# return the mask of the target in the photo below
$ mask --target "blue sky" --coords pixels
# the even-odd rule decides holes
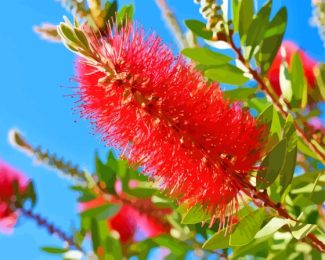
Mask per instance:
[[[2,1],[1,6],[3,11],[0,17],[0,47],[1,53],[0,74],[1,78],[0,111],[0,157],[20,170],[34,180],[37,189],[38,197],[36,211],[49,218],[54,220],[57,225],[68,231],[73,225],[77,225],[76,210],[76,195],[68,190],[69,180],[58,177],[56,173],[43,167],[35,166],[31,159],[10,147],[7,140],[7,131],[13,127],[19,128],[30,141],[36,145],[40,144],[44,147],[91,170],[93,169],[93,156],[96,149],[103,155],[107,149],[100,142],[99,137],[92,135],[90,127],[88,123],[79,119],[78,115],[72,111],[73,100],[64,96],[71,93],[69,89],[61,86],[74,86],[72,81],[74,56],[60,44],[49,43],[41,40],[32,32],[32,27],[43,22],[59,23],[63,15],[67,15],[58,2],[51,0],[17,0],[13,1]],[[61,246],[60,241],[50,236],[43,230],[37,228],[35,224],[22,218],[13,235],[9,236],[0,235],[0,259],[56,259],[56,257],[45,255],[39,251],[39,246]],[[287,5],[289,12],[289,24],[285,38],[293,40],[310,54],[314,58],[321,61],[325,61],[325,53],[316,28],[310,27],[309,22],[312,13],[310,1],[274,0],[276,10],[282,5]],[[136,19],[148,29],[153,29],[169,44],[175,45],[169,31],[161,19],[161,15],[153,0],[142,0],[128,1],[120,1],[120,4],[134,2],[136,10]],[[198,6],[190,0],[168,0],[180,20],[197,18],[201,19],[198,13]],[[258,1],[259,5],[265,1]]]

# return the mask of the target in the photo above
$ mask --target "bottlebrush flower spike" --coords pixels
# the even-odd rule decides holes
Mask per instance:
[[[279,77],[280,71],[280,66],[284,59],[290,66],[291,59],[294,54],[298,52],[303,64],[304,73],[308,83],[309,87],[314,88],[316,84],[316,79],[315,75],[314,70],[318,63],[310,57],[294,43],[290,41],[285,41],[282,45],[277,54],[269,71],[267,75],[274,90],[276,94],[281,95],[281,90]],[[284,49],[286,55],[284,58],[281,53],[281,49]]]
[[[15,225],[18,217],[18,213],[11,205],[13,201],[15,195],[14,185],[18,184],[18,192],[23,194],[27,186],[28,182],[26,177],[19,172],[0,160],[0,233],[10,233]]]
[[[96,55],[88,60],[82,59],[77,60],[77,81],[81,84],[78,92],[80,109],[82,117],[89,119],[108,145],[113,146],[121,150],[131,163],[141,165],[146,174],[158,181],[160,186],[181,202],[186,202],[192,205],[199,203],[203,204],[207,210],[224,220],[226,214],[232,215],[238,206],[237,196],[241,191],[245,191],[249,176],[256,163],[261,157],[264,143],[265,131],[247,111],[242,109],[238,104],[231,105],[224,98],[217,83],[207,84],[201,73],[197,71],[181,57],[175,57],[170,49],[155,35],[145,36],[144,30],[128,25],[119,31],[113,30],[106,36],[99,39],[90,34],[86,36]]]

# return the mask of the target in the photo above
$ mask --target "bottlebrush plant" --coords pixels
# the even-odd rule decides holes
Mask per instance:
[[[67,17],[57,26],[46,23],[34,29],[45,39],[62,43],[75,54],[75,87],[70,94],[76,100],[71,105],[78,114],[90,124],[109,151],[105,161],[95,155],[95,171],[91,173],[27,141],[18,130],[10,130],[10,140],[13,146],[36,160],[70,178],[71,189],[78,193],[79,225],[70,235],[33,210],[36,199],[34,186],[5,164],[0,163],[0,231],[12,231],[18,218],[26,217],[63,241],[61,248],[45,246],[43,250],[50,254],[62,254],[63,259],[152,259],[151,252],[157,249],[164,259],[190,259],[196,257],[200,259],[238,259],[242,257],[261,259],[321,259],[325,252],[325,170],[325,144],[324,127],[320,117],[319,105],[325,100],[325,71],[322,62],[313,59],[295,43],[284,40],[288,16],[285,6],[278,10],[272,10],[272,0],[266,1],[262,7],[256,8],[254,0],[195,0],[202,20],[185,20],[185,31],[165,0],[156,1],[180,48],[180,53],[176,53],[154,32],[146,32],[139,21],[133,21],[134,7],[128,4],[118,9],[118,2],[97,0],[81,1],[61,1],[73,15],[72,23]],[[323,14],[319,1],[314,1],[319,15]]]

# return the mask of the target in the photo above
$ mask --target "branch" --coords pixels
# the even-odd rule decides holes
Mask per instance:
[[[290,114],[290,112],[283,109],[282,105],[280,103],[278,98],[271,89],[267,85],[262,77],[260,77],[259,73],[250,66],[250,65],[245,59],[242,53],[241,48],[237,48],[234,42],[232,37],[230,37],[229,42],[232,48],[235,52],[237,54],[237,58],[244,64],[252,75],[256,82],[259,84],[261,88],[272,101],[279,113],[285,118]],[[312,138],[306,135],[304,131],[295,120],[294,122],[293,122],[298,134],[302,139],[307,146],[314,152],[323,164],[325,164],[325,155],[318,147],[315,143],[316,141]]]
[[[73,237],[68,235],[63,231],[52,223],[48,223],[50,222],[45,218],[39,215],[34,213],[30,210],[28,210],[24,208],[19,208],[18,210],[20,211],[22,215],[34,221],[41,227],[46,229],[51,235],[55,235],[59,237],[62,240],[68,243],[69,247],[72,246],[78,249],[83,252],[82,248],[74,241]]]
[[[58,158],[58,156],[47,151],[42,150],[41,146],[34,147],[28,143],[18,131],[14,129],[9,132],[9,139],[11,144],[31,157],[35,157],[37,161],[41,162],[61,172],[63,175],[78,179],[79,181],[87,182],[88,178],[87,179],[87,174],[84,170],[80,170],[78,166],[72,166],[70,161],[66,162],[63,158]]]
[[[156,3],[160,10],[166,23],[169,27],[174,36],[179,44],[181,49],[189,47],[190,45],[185,35],[184,34],[180,24],[177,19],[175,15],[169,7],[166,1],[167,0],[156,0]]]

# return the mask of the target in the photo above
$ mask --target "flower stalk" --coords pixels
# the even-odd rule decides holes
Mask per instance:
[[[43,217],[39,214],[34,213],[32,210],[25,209],[24,207],[19,207],[17,210],[25,217],[32,220],[37,223],[37,225],[45,229],[49,232],[49,234],[57,236],[60,239],[66,242],[66,244],[67,242],[69,247],[74,247],[81,251],[83,251],[81,247],[74,241],[73,237],[67,234],[62,230],[56,226],[52,223],[50,223],[47,219]]]

